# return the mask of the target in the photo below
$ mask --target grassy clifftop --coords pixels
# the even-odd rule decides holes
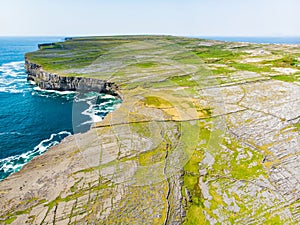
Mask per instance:
[[[68,224],[255,224],[299,224],[298,208],[300,191],[298,154],[300,150],[299,136],[300,96],[299,77],[300,51],[298,45],[264,45],[241,43],[231,43],[170,36],[120,36],[116,37],[97,37],[73,38],[63,42],[41,47],[39,51],[26,54],[28,60],[41,66],[45,71],[63,76],[76,76],[104,80],[118,84],[123,101],[121,107],[109,115],[100,123],[95,124],[89,132],[71,137],[25,166],[23,170],[0,183],[1,204],[1,221],[6,224],[26,221],[30,224],[45,224],[49,223]]]

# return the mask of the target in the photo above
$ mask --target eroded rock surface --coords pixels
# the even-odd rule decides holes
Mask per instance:
[[[299,156],[300,146],[299,126],[300,118],[300,93],[298,65],[300,52],[298,45],[265,45],[224,42],[164,36],[135,36],[123,37],[75,38],[62,43],[41,46],[39,51],[27,54],[29,76],[41,86],[44,81],[55,86],[61,78],[69,80],[70,88],[80,78],[99,80],[99,85],[112,84],[110,91],[117,90],[123,101],[121,107],[106,117],[102,122],[95,124],[89,132],[68,137],[59,145],[52,148],[43,155],[35,158],[19,172],[12,175],[0,183],[0,224],[13,224],[299,224],[300,170]],[[48,74],[60,74],[53,77],[42,78]]]

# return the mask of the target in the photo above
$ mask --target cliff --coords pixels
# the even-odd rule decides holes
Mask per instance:
[[[104,92],[118,92],[123,101],[120,107],[86,133],[73,135],[41,156],[35,158],[19,172],[12,175],[0,183],[0,223],[7,224],[293,224],[300,223],[299,204],[300,190],[299,141],[300,92],[299,79],[299,45],[265,45],[222,42],[170,36],[116,36],[112,37],[88,37],[68,39],[64,42],[43,47],[37,52],[26,54],[26,67],[29,79],[37,83],[41,88],[61,90],[92,90]]]
[[[84,92],[91,91],[113,95],[117,95],[118,90],[118,86],[114,83],[108,82],[102,80],[89,78],[79,77],[73,77],[59,76],[58,74],[54,74],[44,71],[40,65],[32,63],[27,59],[25,59],[25,67],[27,75],[27,80],[35,82],[37,86],[43,89],[47,90],[68,91],[73,91]]]

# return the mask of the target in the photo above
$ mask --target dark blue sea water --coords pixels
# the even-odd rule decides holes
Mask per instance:
[[[112,96],[105,96],[101,94],[93,93],[80,94],[73,92],[50,92],[42,91],[33,85],[27,82],[24,67],[24,53],[37,50],[37,44],[64,40],[61,38],[47,38],[43,37],[39,38],[12,38],[0,37],[0,181],[12,173],[18,171],[28,162],[34,157],[43,153],[52,146],[58,144],[63,138],[74,133],[87,131],[92,123],[100,120],[109,112],[114,109],[121,102]]]
[[[197,38],[209,39],[216,40],[224,41],[229,42],[247,42],[251,43],[270,44],[300,44],[300,37],[223,37],[205,36],[198,36]]]

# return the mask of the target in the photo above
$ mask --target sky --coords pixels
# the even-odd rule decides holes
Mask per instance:
[[[75,36],[98,35],[139,34],[165,34],[185,36],[277,36],[300,36],[300,0],[295,0],[0,0],[0,36]]]

